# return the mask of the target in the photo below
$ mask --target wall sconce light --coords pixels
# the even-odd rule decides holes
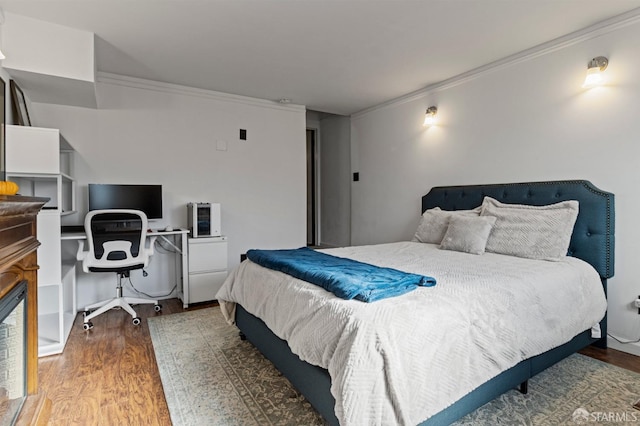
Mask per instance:
[[[598,56],[589,61],[588,66],[587,74],[584,82],[582,88],[590,88],[602,84],[604,80],[602,73],[608,66],[608,59],[602,56]]]
[[[436,124],[437,120],[437,107],[433,106],[431,106],[427,108],[423,125],[426,127],[432,126],[432,125]]]

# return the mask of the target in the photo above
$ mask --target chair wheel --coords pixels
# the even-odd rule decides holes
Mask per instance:
[[[94,325],[92,325],[94,324],[90,321],[83,324],[83,329],[86,331],[92,329]]]
[[[158,304],[154,305],[154,311],[156,312],[160,312],[162,309],[162,305]]]
[[[138,317],[134,317],[132,321],[135,326],[136,324],[136,326],[141,324],[141,319]]]

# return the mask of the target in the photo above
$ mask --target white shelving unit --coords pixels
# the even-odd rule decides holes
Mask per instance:
[[[49,197],[50,199],[38,215],[37,222],[37,237],[41,244],[38,250],[38,320],[39,356],[43,356],[62,353],[76,314],[75,285],[75,264],[62,264],[61,247],[61,215],[75,213],[75,182],[72,177],[73,165],[73,150],[56,129],[7,125],[6,130],[6,171],[7,179],[18,183],[20,195]]]

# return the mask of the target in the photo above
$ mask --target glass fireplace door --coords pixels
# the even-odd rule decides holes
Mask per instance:
[[[26,397],[26,280],[14,288],[0,300],[0,422],[1,426],[14,424]]]

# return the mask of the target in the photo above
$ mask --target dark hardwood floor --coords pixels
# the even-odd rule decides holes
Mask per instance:
[[[580,353],[605,362],[639,373],[640,373],[640,357],[610,348],[603,349],[592,346],[590,346],[578,352]]]
[[[181,302],[177,299],[162,300],[163,313],[154,313],[152,305],[138,305],[135,310],[143,320],[140,326],[132,325],[130,316],[123,310],[113,310],[93,319],[94,328],[86,333],[82,328],[82,315],[78,315],[63,354],[39,358],[40,387],[52,401],[52,410],[49,425],[171,425],[170,419],[157,366],[146,319],[153,316],[184,312]],[[611,349],[586,348],[582,353],[609,363],[640,373],[640,357]],[[191,306],[188,311],[216,305],[211,303]]]

